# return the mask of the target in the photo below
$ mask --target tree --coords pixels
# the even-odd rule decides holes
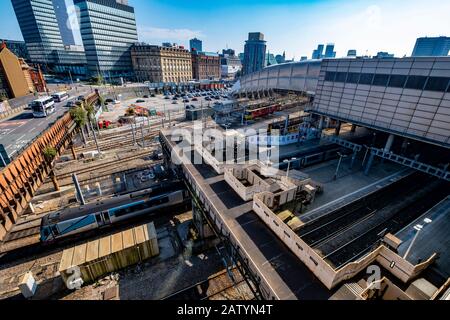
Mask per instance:
[[[104,78],[100,75],[96,75],[98,76],[94,76],[90,79],[90,83],[94,85],[100,85],[104,83]]]
[[[48,162],[50,162],[55,158],[57,154],[57,150],[55,148],[51,146],[47,146],[43,151],[44,156]]]
[[[82,106],[78,106],[76,107],[71,109],[70,112],[71,115],[76,124],[81,128],[82,127],[86,124],[87,120],[87,113]]]

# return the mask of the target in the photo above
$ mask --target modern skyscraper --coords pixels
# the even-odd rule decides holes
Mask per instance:
[[[69,18],[66,2],[66,0],[52,0],[60,32],[63,44],[67,46],[71,45],[75,45],[75,41],[73,31],[70,23]]]
[[[80,75],[85,75],[85,70],[86,58],[83,50],[73,50],[69,47],[65,48],[62,39],[57,19],[53,1],[51,0],[12,0],[13,7],[21,29],[22,35],[25,41],[29,57],[30,62],[40,64],[47,71],[53,71],[57,73],[70,73]]]
[[[450,49],[450,37],[440,36],[442,37],[426,37],[418,38],[414,47],[412,55],[413,57],[422,56],[448,56]]]
[[[199,52],[203,51],[202,48],[202,41],[196,38],[190,40],[190,51],[195,51]]]
[[[29,55],[32,62],[46,64],[59,63],[59,58],[58,53],[64,51],[64,47],[61,36],[52,0],[12,0],[12,4],[24,39],[26,44]]]
[[[334,44],[327,44],[325,51],[325,55],[324,58],[335,58],[336,56],[336,52],[334,50]]]
[[[323,56],[324,45],[323,44],[319,44],[316,50],[313,51],[312,55],[312,59],[321,59]]]
[[[265,67],[266,57],[266,42],[263,34],[258,32],[250,33],[244,48],[243,74],[248,74],[262,69]]]
[[[131,59],[131,46],[138,41],[134,9],[133,7],[129,6],[127,0],[74,0],[74,4],[80,8],[80,30],[85,50],[89,75],[93,76],[100,75],[108,79],[123,77],[127,79],[133,78],[133,69]]]

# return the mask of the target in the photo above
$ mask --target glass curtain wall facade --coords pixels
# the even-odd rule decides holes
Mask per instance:
[[[104,79],[113,79],[122,77],[126,79],[131,79],[134,77],[131,57],[131,46],[138,41],[135,18],[134,8],[125,4],[120,3],[115,0],[74,0],[74,4],[80,8],[80,29],[87,60],[88,74],[91,76],[101,75]]]
[[[69,17],[66,2],[66,0],[52,0],[53,2],[54,8],[60,31],[62,39],[64,45],[68,46],[71,45],[75,45],[75,41],[73,33],[71,26],[69,22]]]
[[[61,36],[52,0],[12,0],[12,4],[24,39],[25,40],[31,63],[51,64],[59,62],[58,56],[60,51],[64,51],[64,47]]]

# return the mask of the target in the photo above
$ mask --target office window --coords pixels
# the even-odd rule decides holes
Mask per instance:
[[[326,72],[325,79],[325,81],[329,81],[333,82],[335,78],[336,73],[334,72]]]
[[[344,82],[346,81],[347,73],[341,72],[337,72],[336,75],[335,81],[338,82]]]
[[[389,82],[389,87],[393,87],[402,88],[404,87],[407,77],[404,75],[391,75]]]
[[[370,85],[372,84],[373,76],[375,75],[371,74],[368,74],[364,73],[360,75],[360,77],[359,84],[363,84]]]
[[[375,74],[373,81],[373,85],[376,86],[387,86],[388,81],[389,79],[389,75],[381,74]]]
[[[356,73],[348,73],[347,78],[347,83],[353,83],[357,84],[359,80],[360,76],[360,74]]]
[[[427,77],[425,76],[409,76],[405,86],[405,88],[411,89],[415,89],[422,90],[425,84]]]
[[[445,91],[449,82],[449,80],[450,78],[442,77],[429,77],[425,87],[425,90],[436,91]]]

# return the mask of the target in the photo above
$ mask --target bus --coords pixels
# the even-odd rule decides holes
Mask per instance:
[[[44,97],[33,101],[31,104],[32,111],[35,118],[41,118],[46,117],[55,112],[55,103],[52,97]]]
[[[55,103],[56,102],[61,102],[68,99],[69,98],[69,94],[66,92],[58,92],[60,93],[56,93],[52,95],[52,97]]]

